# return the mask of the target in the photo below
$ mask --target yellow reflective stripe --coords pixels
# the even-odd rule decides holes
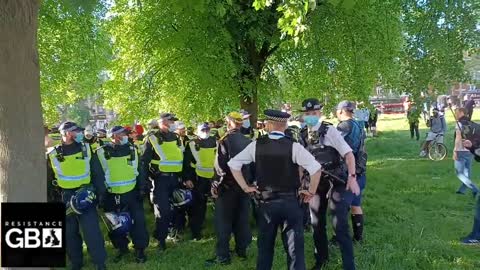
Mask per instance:
[[[88,158],[84,159],[85,163],[85,173],[81,175],[77,176],[70,176],[64,175],[61,166],[60,162],[57,158],[57,154],[58,154],[55,148],[49,153],[50,159],[51,159],[54,166],[54,170],[58,179],[56,180],[72,181],[76,181],[83,180],[90,175],[90,165],[91,153],[89,144],[86,143],[81,146],[85,146],[87,150],[87,157]]]
[[[110,170],[108,166],[107,161],[105,158],[105,152],[103,148],[99,148],[97,151],[97,155],[104,170],[105,181],[108,183],[109,182],[111,182],[111,175]]]
[[[195,142],[193,141],[192,140],[189,144],[192,154],[196,162],[196,165],[199,167],[201,167],[201,163],[198,152],[195,147]]]
[[[163,151],[161,147],[158,142],[158,138],[154,135],[150,135],[149,138],[149,139],[155,151],[160,158],[162,160],[166,160],[166,156]]]
[[[106,183],[108,187],[110,187],[125,186],[130,185],[137,181],[136,180],[136,176],[140,175],[139,174],[138,169],[138,154],[135,150],[135,160],[132,165],[134,172],[135,178],[133,179],[121,180],[117,180],[113,182],[111,179],[111,174],[110,169],[108,165],[108,162],[105,157],[105,151],[102,147],[97,150],[97,154],[104,170],[105,178]]]
[[[200,171],[209,172],[214,172],[214,168],[207,168],[202,165],[201,160],[199,156],[199,152],[196,150],[194,141],[192,141],[189,143],[192,154],[196,162],[196,164],[191,164],[192,167],[195,168]],[[217,148],[218,146],[218,141],[217,143]]]

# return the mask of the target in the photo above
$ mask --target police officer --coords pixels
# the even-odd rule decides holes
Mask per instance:
[[[62,195],[62,199],[65,204],[70,203],[72,196],[75,196],[77,191],[88,185],[93,185],[98,199],[105,193],[104,176],[99,160],[92,151],[89,144],[83,143],[84,137],[82,128],[72,122],[65,122],[59,128],[62,138],[62,143],[49,149],[47,153],[48,161],[47,166],[49,173],[54,179],[49,179],[54,181],[60,190]],[[66,221],[66,248],[68,257],[72,265],[72,269],[81,269],[83,266],[83,244],[82,235],[86,243],[91,258],[97,269],[105,269],[106,254],[103,237],[101,232],[96,208],[94,206],[83,210],[81,214],[67,216]]]
[[[162,113],[159,122],[159,131],[154,134],[148,136],[145,146],[145,151],[142,157],[143,166],[145,171],[149,171],[153,181],[152,200],[154,205],[155,225],[154,237],[158,240],[158,249],[162,252],[166,247],[165,241],[168,233],[168,228],[169,224],[172,219],[172,211],[170,205],[169,199],[172,193],[179,183],[178,179],[182,171],[183,163],[183,147],[177,134],[174,133],[176,127],[174,122],[178,120],[172,113]]]
[[[135,248],[135,259],[137,263],[143,263],[147,260],[143,250],[148,246],[149,238],[146,226],[143,204],[143,198],[145,194],[145,178],[144,171],[140,175],[139,166],[140,162],[137,150],[135,146],[129,142],[126,128],[119,126],[115,126],[110,131],[112,142],[105,145],[97,150],[97,154],[105,173],[105,181],[107,188],[107,193],[104,200],[103,207],[105,212],[115,212],[113,213],[125,212],[129,213],[133,223],[129,233]],[[119,262],[128,252],[128,247],[129,241],[126,234],[117,234],[114,232],[109,232],[109,237],[114,247],[119,251],[113,262]]]
[[[248,138],[252,140],[254,140],[258,138],[259,136],[259,132],[251,126],[250,116],[251,116],[249,112],[245,110],[241,110],[240,113],[241,111],[243,121],[242,126],[240,129],[241,133],[245,135]]]
[[[207,122],[198,126],[197,131],[198,138],[188,143],[185,151],[183,179],[186,187],[192,189],[193,201],[188,211],[190,228],[192,233],[192,238],[197,240],[201,238],[201,230],[204,223],[207,207],[207,201],[210,191],[211,182],[214,176],[214,163],[217,146],[216,138],[210,135],[210,129]]]
[[[366,166],[367,158],[365,148],[365,141],[366,135],[360,124],[355,121],[353,117],[353,113],[355,109],[354,103],[349,101],[341,101],[336,108],[336,115],[339,121],[337,128],[341,133],[345,140],[349,145],[352,148],[356,163],[356,168],[357,180],[360,190],[360,194],[354,196],[351,205],[351,217],[353,232],[353,241],[363,241],[363,221],[364,217],[362,208],[361,207],[363,190],[364,190],[366,183]]]
[[[175,133],[177,134],[180,140],[183,147],[186,147],[187,144],[190,139],[189,138],[186,133],[186,127],[184,123],[180,121],[178,121],[174,124],[176,124],[176,129]]]
[[[343,268],[347,270],[355,269],[352,239],[349,234],[348,222],[347,218],[349,209],[353,198],[353,194],[359,195],[359,188],[356,179],[355,159],[352,150],[343,138],[339,131],[328,122],[320,121],[321,111],[322,106],[317,99],[312,98],[303,101],[301,110],[304,112],[304,120],[307,126],[301,130],[300,137],[300,142],[317,160],[322,166],[322,178],[316,194],[310,202],[311,215],[315,248],[315,254],[316,264],[314,269],[320,269],[328,260],[328,243],[326,229],[326,222],[327,204],[330,208],[334,222],[333,222],[337,240],[342,254]],[[348,168],[346,170],[344,164],[345,162]]]
[[[211,192],[213,197],[216,197],[214,218],[217,241],[216,246],[216,257],[206,261],[207,266],[218,264],[231,264],[229,245],[230,238],[233,231],[235,239],[235,250],[237,255],[245,260],[247,256],[246,251],[248,246],[251,242],[252,237],[249,225],[249,213],[250,199],[248,195],[244,193],[235,180],[227,164],[228,161],[243,150],[251,141],[243,135],[240,131],[243,122],[242,115],[237,112],[230,112],[226,118],[228,132],[219,141],[215,163],[215,168],[219,176],[221,176],[219,181],[214,182]],[[249,179],[251,177],[250,167],[244,166],[244,172]]]
[[[278,228],[281,228],[283,242],[287,258],[288,269],[302,270],[306,268],[304,252],[303,217],[299,195],[301,195],[305,201],[309,201],[313,196],[319,183],[321,172],[321,167],[314,157],[298,143],[294,142],[284,134],[287,127],[287,121],[290,116],[288,113],[275,110],[265,110],[265,115],[267,119],[267,128],[269,135],[261,138],[250,144],[241,152],[232,159],[228,163],[236,180],[245,193],[256,193],[258,198],[257,221],[259,227],[258,244],[257,270],[267,270],[272,269],[275,241]],[[248,185],[245,180],[240,170],[242,166],[255,161],[257,187]],[[311,182],[309,190],[303,190],[299,193],[301,185],[300,178],[299,165],[311,174]]]
[[[98,129],[90,141],[91,146],[94,151],[96,151],[98,147],[103,146],[106,140],[107,133],[105,129]]]

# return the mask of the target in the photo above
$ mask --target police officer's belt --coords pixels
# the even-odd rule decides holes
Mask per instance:
[[[157,172],[156,175],[159,176],[175,176],[179,173],[169,172]]]
[[[265,191],[260,191],[260,193],[255,193],[254,196],[256,200],[264,202],[264,201],[268,201],[282,198],[289,197],[297,197],[298,195],[299,194],[295,191],[287,192]]]

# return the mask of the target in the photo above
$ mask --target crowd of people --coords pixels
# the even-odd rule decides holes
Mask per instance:
[[[306,269],[304,246],[304,229],[309,226],[313,229],[315,269],[320,269],[329,261],[329,243],[336,242],[342,255],[343,269],[355,269],[354,244],[363,240],[363,225],[362,194],[366,184],[366,170],[367,156],[365,148],[366,128],[372,132],[376,131],[374,123],[363,113],[360,120],[355,103],[347,101],[340,102],[335,111],[339,122],[337,126],[322,120],[322,105],[317,98],[309,98],[301,104],[302,116],[294,118],[287,112],[276,110],[265,110],[265,121],[259,121],[254,129],[250,123],[250,115],[245,110],[226,114],[224,124],[219,121],[199,124],[195,131],[186,127],[173,113],[162,113],[159,118],[149,122],[147,132],[140,126],[129,127],[115,126],[108,130],[86,130],[72,122],[64,122],[58,128],[58,133],[46,137],[49,201],[63,201],[67,208],[66,235],[67,253],[72,269],[81,269],[84,265],[82,247],[84,241],[96,269],[105,269],[107,256],[100,223],[105,223],[111,243],[118,251],[112,262],[128,260],[130,238],[134,247],[133,257],[138,264],[147,261],[145,250],[150,244],[143,200],[148,200],[152,206],[155,223],[153,234],[159,255],[167,248],[167,237],[185,233],[187,223],[193,240],[202,239],[208,200],[214,200],[215,256],[205,261],[206,266],[230,264],[232,259],[229,243],[233,234],[235,241],[234,255],[247,260],[247,250],[253,240],[249,220],[253,210],[258,231],[257,250],[257,269],[272,269],[275,236],[280,227],[289,269]],[[332,214],[334,234],[330,240],[327,236],[327,209]],[[349,215],[352,222],[349,230]]]

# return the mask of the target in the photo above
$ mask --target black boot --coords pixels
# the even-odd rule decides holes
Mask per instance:
[[[206,260],[205,262],[205,266],[208,267],[212,267],[218,265],[227,265],[231,264],[231,260],[230,258],[214,257],[214,258]]]
[[[127,254],[128,256],[128,249],[124,250],[119,250],[115,257],[113,258],[113,262],[116,263],[120,262]]]
[[[144,249],[142,249],[138,248],[140,249],[135,249],[135,261],[138,263],[145,263],[147,259],[144,253]]]
[[[363,239],[363,224],[364,226],[363,214],[352,214],[351,217],[353,232],[353,240],[356,242],[361,242]]]
[[[242,249],[236,249],[236,252],[237,256],[244,260],[248,259],[247,258],[247,253],[245,249],[241,250]]]

